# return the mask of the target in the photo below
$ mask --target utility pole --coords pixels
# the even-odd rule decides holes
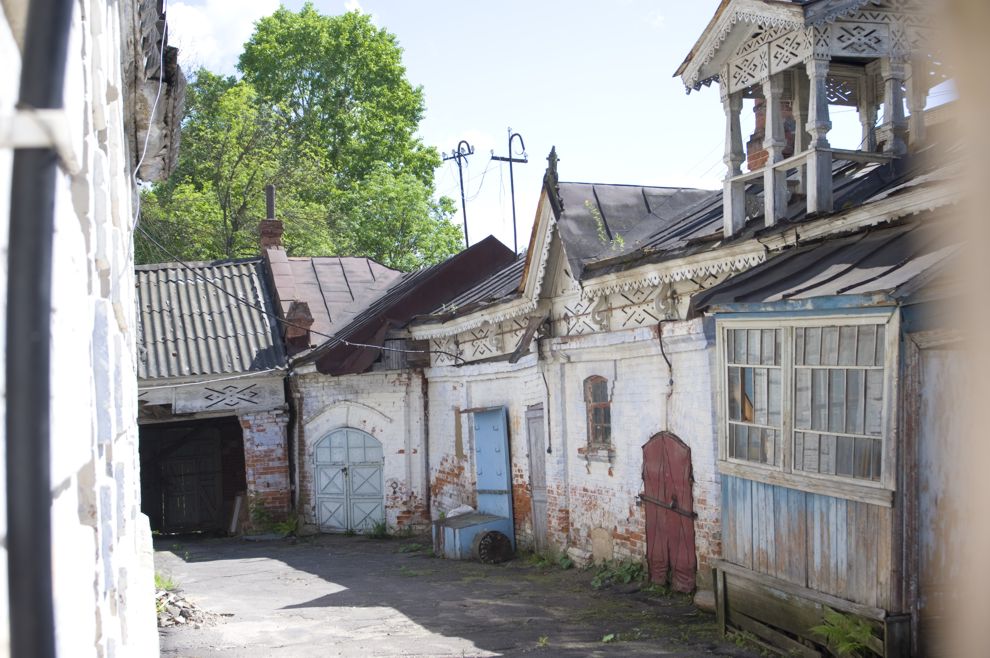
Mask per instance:
[[[453,159],[456,163],[458,171],[462,204],[462,210],[464,227],[465,245],[469,247],[465,196],[464,189],[462,164],[461,160],[474,153],[474,147],[469,144],[466,140],[461,140],[454,151],[449,154],[443,154],[442,161],[447,161]]]
[[[497,161],[508,162],[510,173],[510,191],[512,207],[513,231],[514,253],[518,254],[515,201],[514,192],[513,163],[528,163],[523,137],[518,133],[513,133],[511,127],[507,129],[509,134],[508,141],[508,156],[506,157],[492,155],[491,159]],[[514,138],[518,138],[520,143],[522,158],[512,158],[512,144]]]

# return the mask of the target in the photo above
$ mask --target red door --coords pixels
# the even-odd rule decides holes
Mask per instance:
[[[641,497],[645,504],[646,515],[647,557],[651,581],[660,584],[670,583],[676,591],[691,592],[695,587],[696,557],[695,548],[691,458],[690,448],[673,434],[661,432],[650,439],[643,447],[643,470],[644,492]]]

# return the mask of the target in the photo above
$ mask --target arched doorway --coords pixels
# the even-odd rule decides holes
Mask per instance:
[[[317,443],[314,451],[317,523],[322,531],[370,531],[375,525],[384,521],[383,472],[383,448],[379,441],[365,432],[351,428],[340,428],[329,433]]]
[[[695,587],[696,562],[693,506],[691,452],[689,447],[673,434],[662,432],[652,437],[643,447],[643,470],[644,492],[641,496],[645,503],[647,543],[647,558],[651,582],[664,584],[670,583],[676,591],[691,592]]]

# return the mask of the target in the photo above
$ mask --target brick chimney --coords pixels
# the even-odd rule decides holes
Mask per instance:
[[[260,246],[263,253],[267,248],[282,247],[281,237],[284,231],[284,226],[282,221],[275,219],[275,186],[270,184],[265,187],[267,218],[259,223]]]
[[[307,303],[300,301],[292,301],[285,315],[285,341],[290,355],[297,353],[310,347],[310,329],[315,321]]]
[[[769,155],[763,145],[766,127],[766,116],[765,99],[757,98],[754,102],[753,112],[755,116],[754,131],[746,145],[747,161],[747,167],[749,171],[755,171],[763,168]],[[790,101],[781,101],[781,114],[783,119],[786,144],[782,155],[786,158],[794,154],[794,145],[795,123],[792,107]]]

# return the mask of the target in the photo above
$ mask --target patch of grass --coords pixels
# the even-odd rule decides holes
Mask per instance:
[[[158,590],[172,591],[178,588],[178,583],[174,581],[171,577],[155,572],[154,576],[155,588]]]
[[[566,570],[574,567],[574,561],[564,552],[560,552],[553,549],[549,549],[541,552],[533,552],[528,555],[526,559],[527,563],[540,568],[554,567]]]
[[[649,582],[640,589],[641,593],[652,596],[665,597],[669,597],[673,593],[669,586],[657,583]]]
[[[351,528],[347,528],[343,533],[344,536],[349,537],[353,537],[357,534],[355,530]]]
[[[601,640],[602,643],[611,643],[617,641],[617,635],[614,633],[610,633],[603,636]]]
[[[285,521],[272,523],[271,528],[276,533],[285,536],[295,535],[297,533],[299,524],[299,518],[297,514],[291,514]]]
[[[405,566],[401,566],[399,569],[399,575],[406,577],[417,577],[423,575],[423,572],[411,569]]]
[[[402,546],[398,549],[397,553],[415,553],[424,550],[425,546],[420,543],[410,543]]]
[[[647,572],[643,561],[627,560],[617,560],[613,561],[605,561],[594,567],[596,572],[591,582],[593,588],[598,589],[617,584],[627,584],[632,582],[645,580]]]
[[[390,537],[388,527],[386,521],[381,521],[374,524],[368,534],[369,537],[375,539],[386,539]]]
[[[549,637],[545,635],[539,637],[537,641],[537,648],[543,648],[549,646]]]

